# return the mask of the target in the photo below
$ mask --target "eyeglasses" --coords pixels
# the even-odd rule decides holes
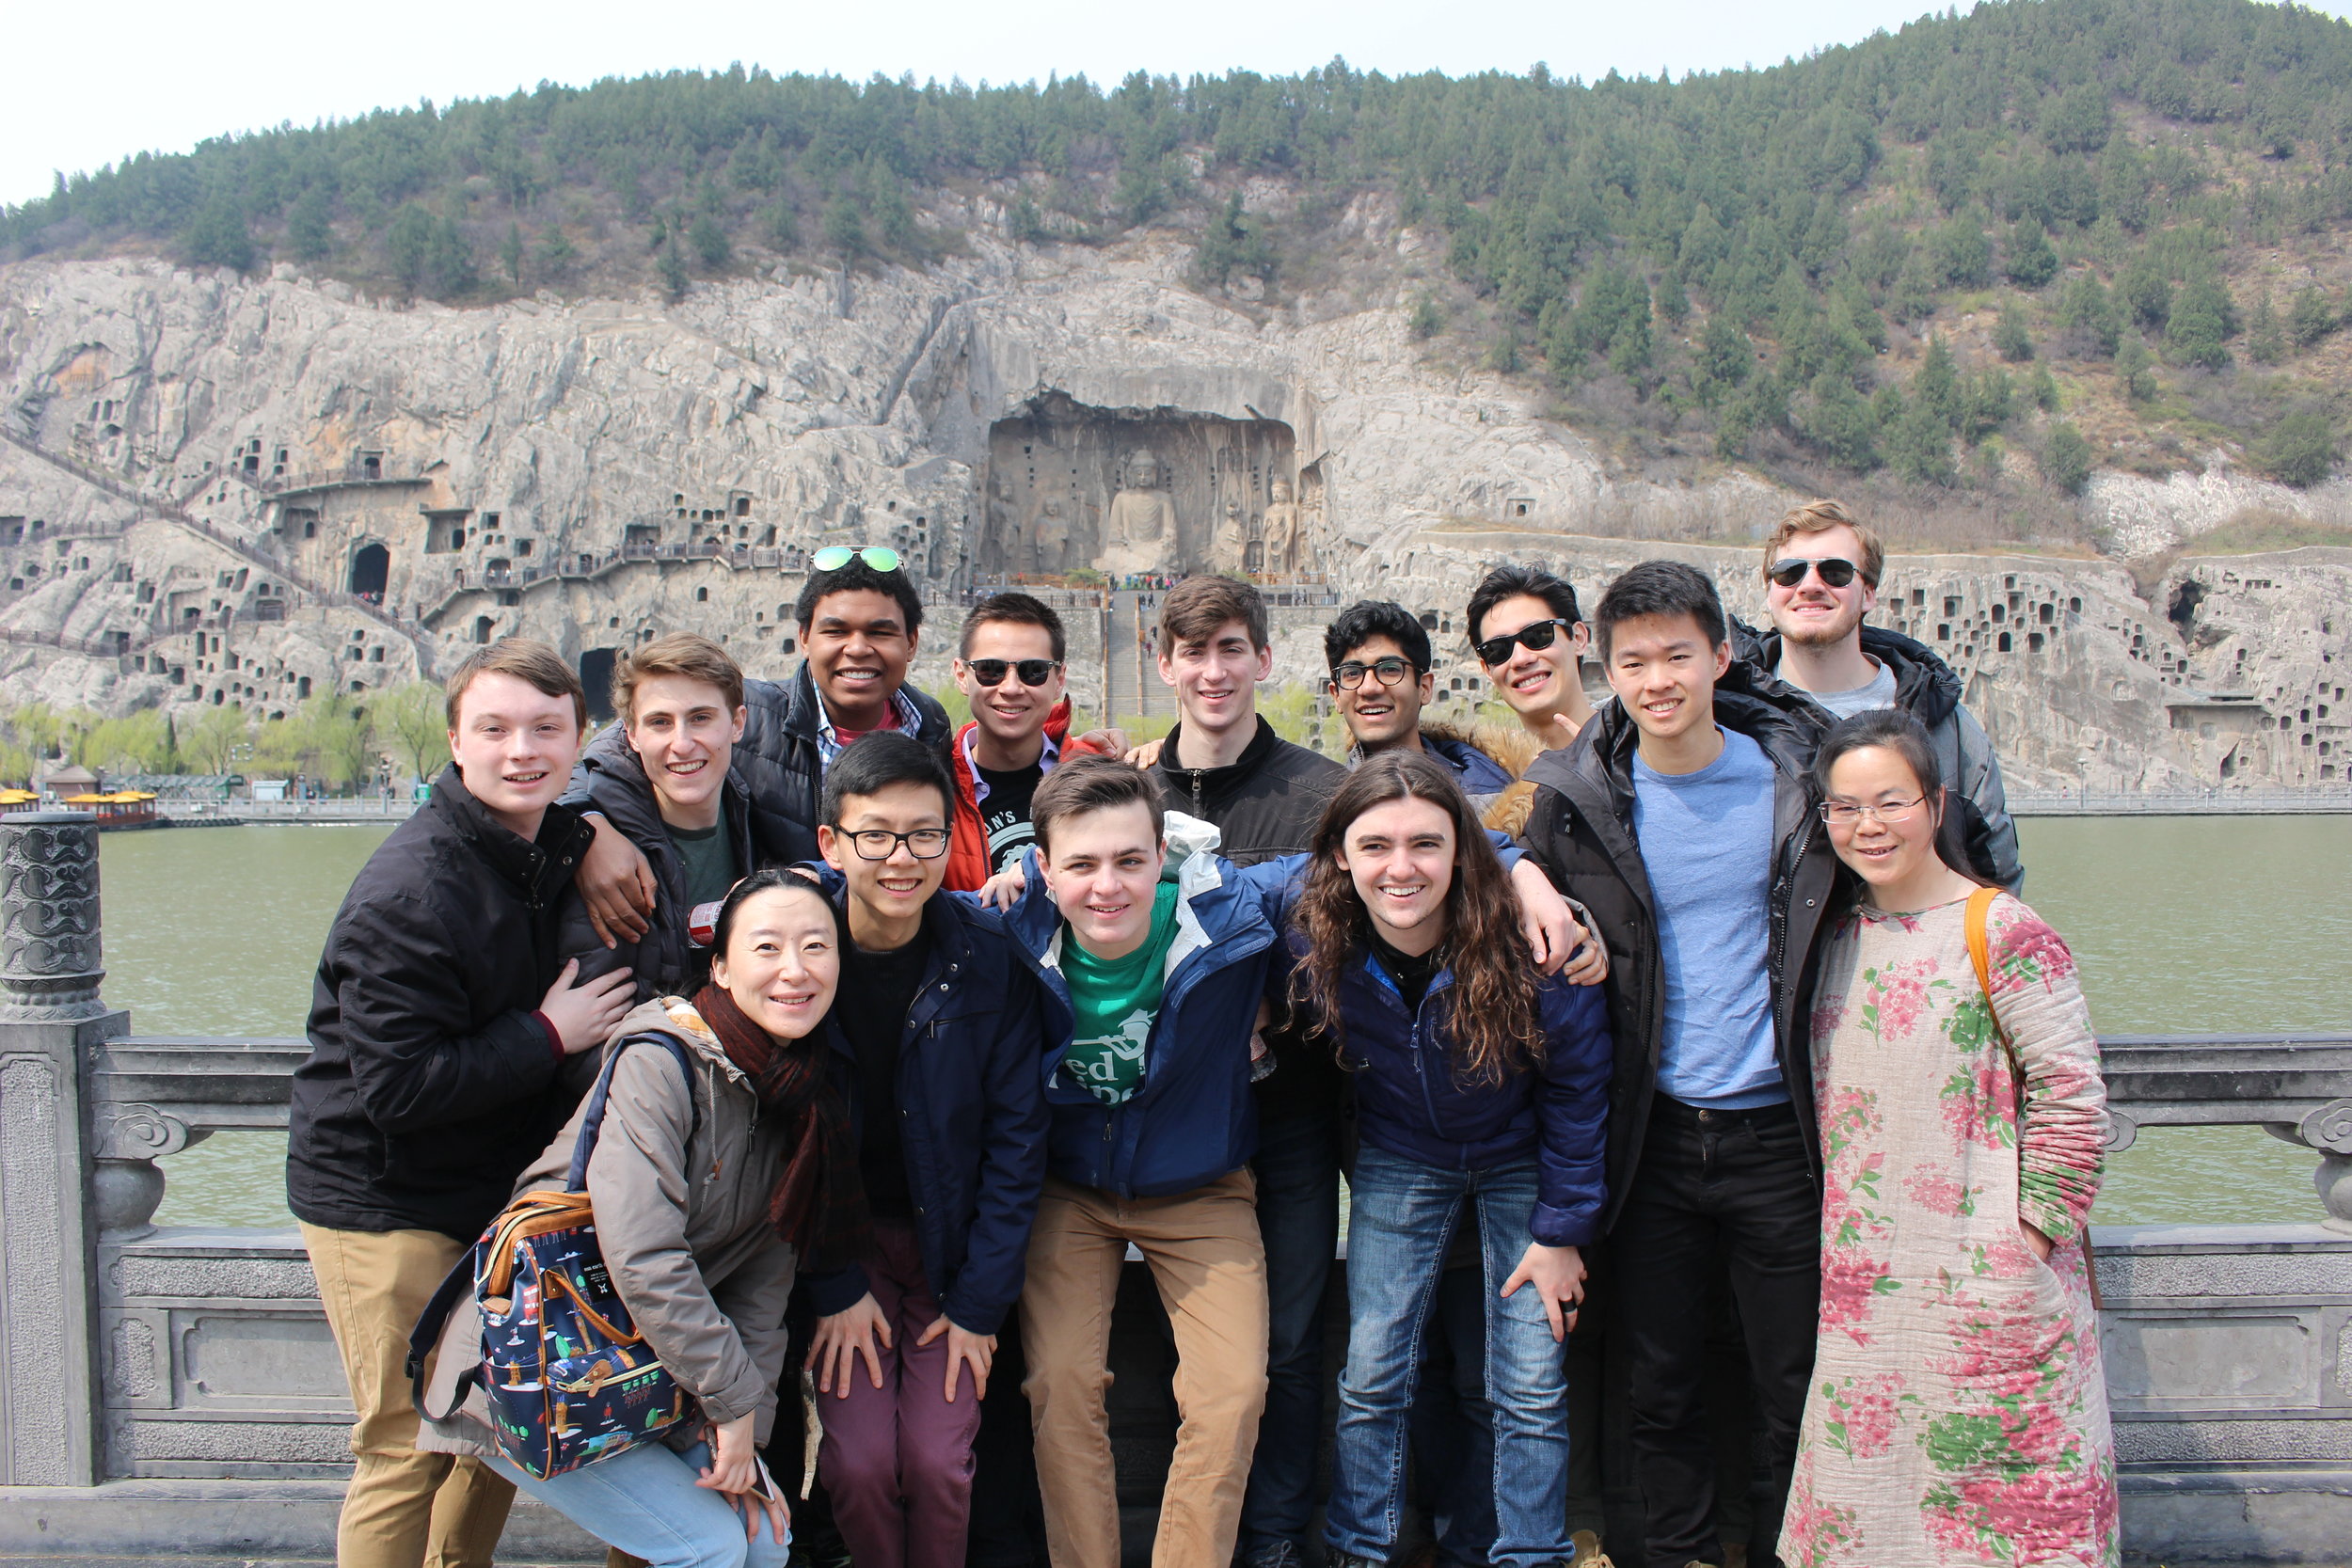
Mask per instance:
[[[900,844],[904,844],[914,857],[919,860],[936,859],[946,851],[951,836],[946,829],[922,829],[903,833],[882,830],[866,830],[837,832],[851,843],[860,858],[873,862],[886,861],[892,857]]]
[[[1333,668],[1330,678],[1341,689],[1351,690],[1360,689],[1369,673],[1380,686],[1394,687],[1406,682],[1414,674],[1414,666],[1405,657],[1390,656],[1378,658],[1368,664],[1354,660],[1344,661]]]
[[[1874,806],[1837,801],[1824,801],[1817,808],[1823,821],[1834,828],[1853,828],[1866,818],[1886,825],[1905,822],[1915,816],[1925,803],[1925,797],[1907,801],[1889,801]]]
[[[997,658],[980,658],[967,661],[966,666],[983,688],[996,688],[1005,680],[1009,673],[1016,674],[1022,685],[1032,688],[1043,686],[1062,665],[1060,661],[1044,658],[1028,658],[1013,661]]]
[[[1552,645],[1562,628],[1570,628],[1576,624],[1564,618],[1555,617],[1532,623],[1512,633],[1491,638],[1474,644],[1473,648],[1482,664],[1490,668],[1503,663],[1510,657],[1515,644],[1532,651],[1540,651]]]
[[[853,559],[859,560],[877,572],[887,573],[898,570],[902,560],[895,550],[885,546],[869,546],[857,548],[836,546],[818,549],[811,558],[812,565],[818,570],[831,572],[844,567]]]
[[[1832,589],[1841,589],[1851,585],[1858,575],[1858,569],[1854,562],[1839,558],[1790,558],[1777,562],[1767,569],[1767,576],[1774,584],[1784,589],[1794,589],[1803,582],[1809,569],[1817,571],[1823,584]]]

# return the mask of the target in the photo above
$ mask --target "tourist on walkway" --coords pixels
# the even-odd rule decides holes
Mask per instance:
[[[1617,702],[1599,709],[1568,747],[1537,757],[1527,843],[1565,892],[1591,909],[1609,949],[1609,990],[1617,1063],[1609,1132],[1609,1259],[1616,1302],[1610,1333],[1626,1336],[1633,1472],[1645,1502],[1647,1543],[1639,1557],[1620,1543],[1615,1555],[1657,1568],[1723,1562],[1715,1506],[1716,1458],[1705,1403],[1712,1286],[1727,1265],[1764,1435],[1755,1488],[1754,1542],[1775,1541],[1809,1380],[1818,1301],[1820,1200],[1804,1003],[1836,862],[1823,846],[1810,770],[1823,719],[1799,692],[1732,659],[1723,606],[1709,578],[1684,563],[1656,560],[1631,567],[1610,585],[1595,610],[1597,640]]]
[[[1835,500],[1820,499],[1788,512],[1765,542],[1763,571],[1772,629],[1758,638],[1737,626],[1735,652],[1801,690],[1837,720],[1873,708],[1900,707],[1922,722],[1954,795],[1946,828],[1974,874],[2015,891],[2023,880],[2014,821],[2008,816],[2000,766],[1983,727],[1962,703],[1962,682],[1941,658],[1923,643],[1864,620],[1877,605],[1885,555],[1878,535]]]
[[[824,1428],[818,1460],[836,1525],[858,1568],[962,1568],[975,1475],[974,1449],[1001,1326],[1018,1300],[1047,1154],[1041,984],[995,917],[939,893],[949,852],[951,784],[935,753],[907,735],[869,735],[846,750],[829,773],[819,843],[846,913],[836,1068],[854,1091],[858,1158],[871,1224],[848,1267],[806,1279],[818,1322],[809,1354]]]
[[[533,1478],[501,1454],[479,1389],[420,1437],[419,1446],[469,1453],[612,1548],[661,1568],[781,1568],[789,1554],[788,1501],[757,1455],[776,1412],[776,1386],[788,1351],[782,1319],[798,1261],[833,1268],[855,1247],[866,1221],[847,1107],[829,1039],[843,946],[838,916],[822,892],[795,875],[769,870],[740,881],[717,912],[711,978],[690,1002],[673,997],[640,1005],[612,1033],[610,1094],[585,1174],[600,1256],[635,1327],[694,1403],[700,1417],[546,1481]],[[480,1357],[481,1321],[469,1295],[444,1326],[426,1407],[447,1411],[469,1356]],[[516,1193],[563,1185],[588,1114],[584,1105],[516,1185]],[[691,1076],[654,1035],[666,1035],[684,1048]]]
[[[452,765],[435,783],[429,801],[385,840],[359,873],[336,917],[321,958],[308,1025],[310,1054],[294,1075],[286,1181],[357,1414],[349,1441],[357,1462],[340,1516],[337,1560],[346,1568],[488,1568],[513,1489],[478,1465],[416,1449],[417,1418],[405,1365],[408,1335],[440,1280],[507,1201],[525,1161],[564,1122],[584,1085],[566,1064],[605,1040],[632,1000],[626,969],[580,984],[558,945],[574,871],[589,836],[577,815],[554,803],[580,751],[586,704],[572,668],[546,643],[507,638],[470,656],[446,682]]]
[[[1421,1364],[1422,1333],[1456,1229],[1483,1238],[1486,1397],[1493,1426],[1489,1477],[1496,1530],[1486,1560],[1534,1568],[1574,1556],[1566,1517],[1569,1438],[1563,1342],[1583,1291],[1580,1247],[1597,1239],[1603,1202],[1603,1141],[1613,1054],[1601,992],[1540,974],[1524,939],[1504,871],[1448,768],[1424,753],[1394,750],[1360,765],[1327,808],[1289,932],[1304,1014],[1353,1076],[1361,1148],[1352,1174],[1348,1266],[1349,1342],[1336,1436],[1336,1478],[1327,1511],[1326,1538],[1340,1568],[1390,1562],[1399,1544],[1409,1417]]]
[[[2116,1477],[2084,1228],[2099,1185],[2106,1127],[2104,1076],[2074,960],[2063,941],[2026,905],[1947,863],[1937,850],[1943,817],[1952,807],[1931,736],[1901,710],[1874,709],[1839,722],[1823,743],[1817,765],[1830,845],[1851,876],[1825,949],[1812,1024],[1814,1086],[1825,1178],[1819,1347],[1780,1553],[1804,1568],[1927,1568],[1997,1560],[2102,1568],[2118,1561]]]

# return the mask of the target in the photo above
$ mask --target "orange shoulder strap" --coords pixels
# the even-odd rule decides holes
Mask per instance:
[[[1989,910],[1999,890],[1984,886],[1969,895],[1964,916],[1966,939],[1977,978],[1985,996],[1988,1011],[1994,1011],[1997,1027],[1997,1013],[1993,1005],[1991,967],[1989,949]]]

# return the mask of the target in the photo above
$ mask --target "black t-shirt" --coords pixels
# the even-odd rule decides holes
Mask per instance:
[[[987,844],[992,875],[1016,863],[1035,838],[1030,820],[1031,800],[1043,771],[1041,764],[1004,773],[975,766],[978,781],[987,788],[978,809]]]
[[[1408,1009],[1417,1013],[1438,974],[1445,967],[1447,943],[1441,942],[1428,953],[1417,957],[1404,954],[1383,940],[1375,930],[1369,934],[1375,956],[1399,990]]]
[[[870,1209],[875,1217],[897,1220],[912,1219],[913,1208],[899,1128],[897,1078],[907,1017],[923,979],[931,943],[926,931],[903,947],[890,952],[872,953],[850,942],[844,948],[834,1012],[855,1056],[862,1123],[860,1168]]]

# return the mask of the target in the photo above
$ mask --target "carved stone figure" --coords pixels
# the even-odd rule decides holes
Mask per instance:
[[[1230,499],[1216,535],[1212,555],[1212,567],[1221,573],[1247,570],[1249,543],[1249,531],[1240,502]]]
[[[1049,496],[1041,499],[1030,531],[1033,568],[1040,575],[1057,575],[1067,570],[1067,554],[1070,542],[1070,527],[1060,499]]]
[[[1270,485],[1270,499],[1263,516],[1265,573],[1274,577],[1295,576],[1305,563],[1305,546],[1299,509],[1292,498],[1292,487],[1287,482],[1277,480]]]
[[[1137,449],[1130,453],[1125,464],[1125,486],[1113,497],[1105,520],[1105,550],[1099,568],[1112,574],[1154,571],[1169,564],[1179,537],[1176,512],[1172,498],[1165,487],[1160,462],[1149,450]]]

